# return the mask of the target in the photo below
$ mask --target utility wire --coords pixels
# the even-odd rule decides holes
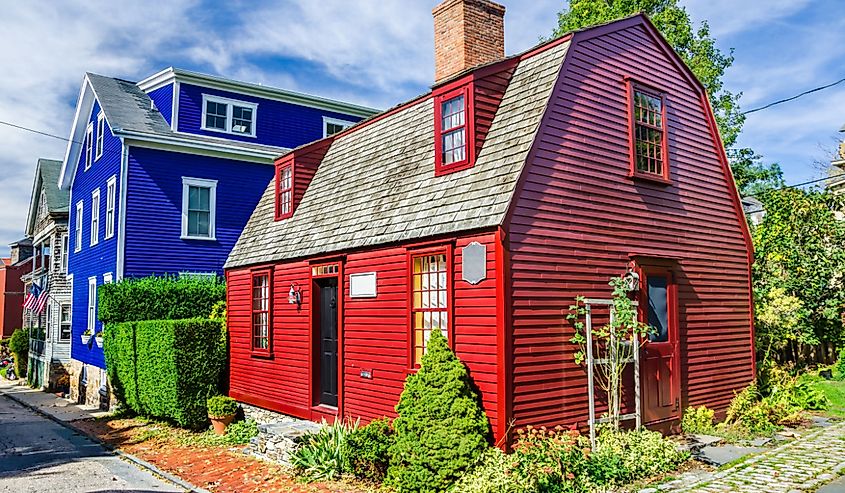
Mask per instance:
[[[756,112],[787,102],[795,100],[806,95],[826,89],[845,82],[845,77],[832,83],[811,89],[791,97],[783,99],[767,104],[766,105],[742,112],[741,114],[745,115]]]
[[[15,128],[37,134],[68,142],[70,142],[70,139],[53,134],[37,130],[23,126],[0,120],[0,124]],[[81,144],[81,142],[74,142],[75,143]]]

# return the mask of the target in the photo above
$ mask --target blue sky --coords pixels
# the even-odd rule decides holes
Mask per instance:
[[[232,1],[171,0],[121,4],[112,0],[71,0],[46,7],[28,2],[5,3],[0,25],[6,41],[0,49],[0,119],[63,136],[68,135],[80,83],[85,71],[137,80],[168,66],[174,66],[385,108],[424,92],[433,79],[433,40],[431,10],[438,0],[314,0]],[[741,104],[748,109],[845,77],[845,5],[839,0],[748,0],[680,0],[695,21],[707,19],[721,49],[735,48],[736,61],[725,76],[726,87],[744,94]],[[794,183],[821,177],[845,117],[845,89],[844,85],[749,116],[739,143],[783,165],[787,182]],[[22,237],[36,159],[40,157],[62,159],[66,143],[0,125],[0,256],[8,251],[5,244]],[[506,50],[509,54],[526,49],[551,32],[566,0],[506,0]]]

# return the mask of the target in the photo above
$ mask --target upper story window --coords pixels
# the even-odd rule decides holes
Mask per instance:
[[[69,244],[69,237],[67,233],[66,233],[61,236],[61,253],[60,251],[61,258],[61,262],[60,269],[61,267],[61,272],[66,274],[68,271]]]
[[[97,245],[99,240],[100,198],[100,189],[98,188],[92,192],[92,207],[91,220],[90,243],[91,246]]]
[[[449,339],[450,300],[451,292],[448,257],[449,253],[447,247],[411,256],[412,269],[411,302],[411,368],[418,366],[426,349],[426,345],[432,331],[439,330]]]
[[[105,239],[108,239],[114,236],[115,214],[116,186],[116,176],[112,176],[107,182],[105,226]]]
[[[293,212],[293,165],[289,164],[277,168],[277,200],[276,219],[282,219],[292,216]]]
[[[83,202],[79,201],[76,205],[75,222],[75,230],[74,232],[75,236],[74,251],[77,252],[82,249],[82,237],[83,215]]]
[[[89,123],[86,131],[85,142],[84,156],[85,164],[85,170],[90,169],[92,163],[93,153],[92,147],[93,145],[93,125]]]
[[[669,180],[667,156],[667,145],[665,127],[665,108],[663,95],[655,91],[632,85],[630,89],[631,99],[631,141],[633,146],[632,153],[632,175]]]
[[[216,196],[217,180],[183,177],[182,218],[182,239],[192,239],[215,240],[216,203]]]
[[[257,108],[257,104],[208,95],[203,95],[202,129],[227,133],[254,137]]]
[[[39,199],[38,207],[37,212],[37,218],[40,219],[44,218],[47,214],[46,192],[42,189]]]
[[[327,137],[339,132],[347,128],[356,122],[347,121],[334,118],[327,117],[323,117],[323,137]]]
[[[474,157],[471,92],[469,87],[462,87],[455,90],[447,92],[435,97],[435,123],[436,175],[439,175],[472,167]]]
[[[96,141],[95,150],[95,160],[97,160],[103,155],[104,149],[104,143],[105,121],[104,113],[102,111],[98,114],[97,123]]]

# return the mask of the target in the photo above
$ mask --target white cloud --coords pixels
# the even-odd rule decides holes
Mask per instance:
[[[706,20],[710,26],[712,34],[717,38],[748,30],[796,14],[809,4],[811,0],[778,0],[758,1],[714,0],[682,0],[681,4],[686,7],[692,19],[697,23]]]

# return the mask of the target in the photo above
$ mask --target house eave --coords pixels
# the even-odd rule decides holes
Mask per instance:
[[[283,148],[264,151],[256,149],[250,149],[234,145],[229,145],[224,142],[201,142],[188,140],[181,138],[177,135],[169,136],[131,131],[118,130],[113,133],[125,139],[125,145],[132,145],[146,147],[159,147],[168,148],[185,152],[202,151],[219,154],[271,164],[278,155],[288,151]]]

